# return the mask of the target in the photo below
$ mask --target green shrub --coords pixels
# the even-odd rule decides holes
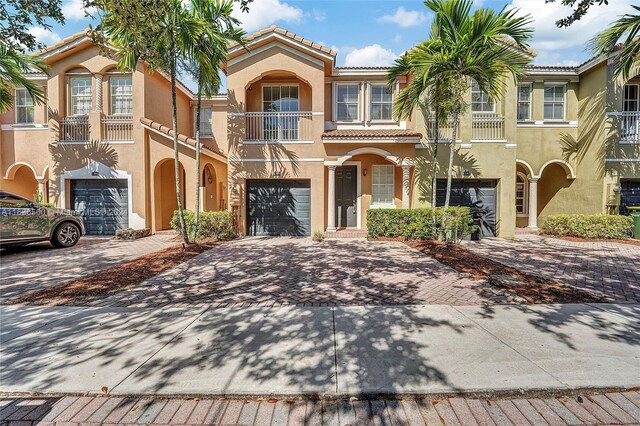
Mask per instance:
[[[316,231],[313,233],[312,240],[317,242],[321,242],[325,239],[325,235],[324,232],[320,231]]]
[[[633,221],[631,217],[625,216],[597,214],[598,215],[573,215],[564,214],[560,215],[551,215],[544,218],[541,229],[544,234],[560,236],[568,236],[579,237],[587,239],[621,239],[630,237],[632,233]]]
[[[475,231],[472,214],[469,208],[463,207],[449,207],[446,211],[441,207],[435,208],[401,209],[371,209],[367,211],[367,234],[368,238],[388,237],[393,238],[400,237],[405,239],[426,240],[441,239],[452,242],[458,242]],[[445,215],[444,228],[442,226],[443,213]]]
[[[197,234],[197,238],[213,238],[219,240],[229,240],[238,237],[234,225],[234,216],[232,212],[228,211],[206,211],[200,213]],[[187,230],[191,239],[195,225],[195,216],[193,211],[185,210],[183,212]],[[173,215],[170,224],[171,227],[178,232],[180,232],[180,224],[177,209]]]

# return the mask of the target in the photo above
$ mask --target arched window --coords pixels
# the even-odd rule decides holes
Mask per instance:
[[[525,174],[517,171],[516,182],[516,195],[515,199],[516,205],[516,214],[519,216],[528,216],[528,180]]]

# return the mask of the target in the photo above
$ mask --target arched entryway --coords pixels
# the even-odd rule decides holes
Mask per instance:
[[[24,163],[15,163],[8,168],[2,182],[2,189],[6,191],[23,197],[32,200],[39,198],[39,201],[47,201],[48,197],[47,184],[47,180],[45,176],[38,176],[34,168],[30,164]],[[49,171],[45,170],[47,177]]]
[[[176,187],[174,163],[174,159],[164,159],[157,164],[154,171],[154,223],[155,231],[170,229],[170,224],[172,216],[177,209]],[[182,201],[183,209],[185,205],[186,183],[186,174],[183,166],[180,162],[179,167]]]
[[[211,211],[220,210],[218,195],[216,174],[214,168],[211,164],[206,164],[202,171],[200,186],[200,203],[202,211]]]

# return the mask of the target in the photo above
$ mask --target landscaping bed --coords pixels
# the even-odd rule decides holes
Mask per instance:
[[[547,279],[524,273],[518,270],[475,254],[457,245],[451,244],[445,244],[435,241],[423,241],[411,240],[403,242],[459,272],[469,274],[478,280],[485,280],[492,287],[504,290],[531,304],[562,303],[589,303],[608,302],[606,298],[595,295],[588,292]],[[507,276],[511,279],[494,279]]]
[[[135,286],[144,281],[181,264],[215,246],[218,242],[206,242],[191,244],[185,247],[178,245],[156,252],[147,254],[130,261],[96,272],[86,276],[27,294],[19,297],[4,301],[0,304],[69,305],[86,304]]]

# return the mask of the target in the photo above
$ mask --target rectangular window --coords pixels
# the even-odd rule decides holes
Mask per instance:
[[[388,89],[387,84],[372,84],[370,90],[371,99],[370,100],[370,121],[390,121],[393,119],[392,114],[393,105],[392,94]]]
[[[518,173],[516,180],[516,213],[519,215],[525,215],[528,213],[527,204],[527,186],[526,177]]]
[[[92,80],[89,76],[88,78],[71,78],[70,83],[71,88],[70,99],[71,115],[86,115],[90,113],[92,100]]]
[[[624,86],[623,111],[628,112],[635,112],[640,111],[640,85],[636,84],[628,84]]]
[[[34,123],[34,103],[32,98],[26,89],[20,88],[15,90],[16,123],[21,124],[30,124]]]
[[[493,102],[489,102],[488,94],[480,89],[480,86],[476,82],[472,82],[471,92],[472,98],[471,106],[472,112],[495,112],[495,105]]]
[[[556,85],[545,85],[544,92],[544,120],[565,120],[565,84],[558,84]]]
[[[372,206],[394,206],[394,165],[374,165],[372,168]]]
[[[285,114],[300,111],[299,100],[299,89],[297,85],[284,85],[280,86],[263,86],[263,112],[268,113],[263,117],[262,128],[262,138],[265,140],[298,140],[299,118],[297,114]]]
[[[359,84],[336,84],[336,121],[343,122],[356,121],[358,120],[359,100]]]
[[[212,109],[209,107],[201,107],[200,116],[200,136],[205,138],[213,136],[212,127]]]
[[[518,86],[517,113],[517,121],[531,121],[531,84],[523,84]]]
[[[132,77],[110,77],[110,90],[111,110],[111,114],[118,115],[118,114],[125,115],[132,115]]]

